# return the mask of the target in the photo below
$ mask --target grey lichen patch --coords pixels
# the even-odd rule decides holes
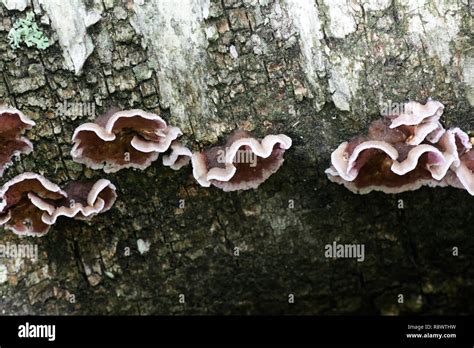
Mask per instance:
[[[138,81],[144,81],[150,79],[152,76],[153,72],[152,68],[149,67],[148,64],[144,63],[146,64],[141,64],[136,66],[133,68],[133,72],[135,76]]]
[[[8,271],[7,267],[3,264],[0,264],[0,284],[5,283],[8,279]]]
[[[447,1],[426,3],[420,7],[416,1],[405,0],[401,2],[402,6],[406,6],[408,15],[408,31],[410,39],[417,48],[421,49],[425,46],[429,55],[437,57],[443,65],[449,64],[452,56],[451,44],[458,34],[462,17],[461,10],[463,5],[459,2],[451,2]]]
[[[138,33],[142,35],[147,46],[150,59],[157,69],[161,105],[165,108],[170,108],[172,122],[188,134],[195,132],[196,137],[215,141],[219,133],[219,127],[208,127],[211,122],[204,124],[199,121],[203,118],[215,122],[219,122],[215,115],[215,109],[207,94],[206,52],[207,42],[203,21],[209,14],[209,2],[188,0],[178,3],[171,1],[147,2],[142,5],[135,4],[134,8],[135,16],[132,23]],[[186,40],[181,39],[186,36]]]
[[[30,91],[36,90],[46,85],[46,79],[44,75],[44,67],[40,64],[31,64],[28,68],[27,75],[11,79],[9,82],[13,93],[20,94]],[[17,68],[14,69],[18,70]]]
[[[1,3],[9,10],[13,10],[24,11],[28,5],[28,0],[2,0]]]
[[[364,8],[365,10],[370,11],[381,11],[385,10],[390,7],[391,3],[392,5],[392,0],[364,0],[366,1],[360,3]]]
[[[332,95],[332,99],[337,108],[344,111],[348,111],[352,108],[350,106],[353,98],[356,94],[359,88],[359,75],[363,67],[362,63],[343,57],[337,60],[335,56],[331,62],[329,85],[329,91]]]
[[[354,18],[354,11],[351,7],[346,0],[323,0],[324,5],[327,9],[328,23],[327,29],[328,33],[331,37],[338,38],[344,38],[348,35],[352,33],[356,30],[356,22]]]
[[[109,23],[108,27],[102,29],[95,40],[96,44],[96,48],[100,61],[104,64],[112,64],[112,61],[114,49],[114,43],[111,34],[112,27]]]
[[[471,106],[474,106],[474,50],[471,50],[464,55],[461,60],[461,66],[463,78],[463,82],[465,83],[466,89],[466,97],[469,102]]]
[[[129,70],[126,70],[122,72],[118,72],[112,76],[111,76],[106,79],[109,91],[109,92],[113,93],[116,91],[128,91],[133,89],[138,85],[133,74],[133,71]]]
[[[302,92],[302,88],[295,89],[295,93],[299,92],[304,97],[315,97],[315,107],[318,112],[325,103],[326,97],[324,91],[324,84],[320,82],[326,73],[326,69],[325,46],[322,41],[324,37],[318,10],[315,3],[295,0],[286,0],[286,8],[294,26],[298,32],[299,36],[299,43],[306,76],[313,92],[305,94]]]
[[[83,65],[88,57],[92,52],[94,48],[93,42],[87,32],[87,28],[98,22],[102,16],[96,11],[87,11],[84,4],[81,0],[62,1],[60,0],[38,0],[47,13],[51,21],[51,25],[55,30],[59,40],[62,49],[66,67],[77,75],[81,73]]]

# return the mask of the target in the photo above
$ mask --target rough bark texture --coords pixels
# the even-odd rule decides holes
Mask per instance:
[[[0,259],[0,312],[6,314],[406,314],[473,313],[474,198],[459,189],[424,189],[398,195],[371,194],[358,196],[327,180],[324,174],[332,150],[341,142],[366,129],[369,122],[378,117],[384,102],[435,99],[445,103],[444,125],[473,130],[473,80],[472,19],[474,8],[471,0],[210,0],[65,1],[85,40],[76,42],[60,31],[61,23],[52,0],[25,1],[27,9],[22,12],[11,7],[23,1],[4,0],[0,7],[0,101],[21,109],[38,123],[28,134],[36,150],[7,170],[2,182],[26,170],[41,173],[59,185],[78,178],[109,178],[118,188],[119,199],[112,210],[87,223],[62,218],[43,239],[21,239],[6,231],[0,233],[0,243],[38,243],[40,260]],[[192,177],[190,166],[175,172],[161,165],[161,158],[144,172],[127,170],[109,176],[74,163],[69,154],[73,129],[91,118],[55,116],[56,102],[95,102],[97,114],[112,106],[140,108],[159,113],[169,122],[184,129],[186,142],[195,150],[210,145],[237,127],[254,131],[259,137],[269,133],[285,133],[295,141],[282,168],[257,190],[228,194],[214,188],[200,188]],[[53,43],[46,51],[23,47],[12,51],[6,36],[16,18],[23,18],[29,9],[35,9],[36,20]],[[365,244],[366,260],[324,258],[324,246],[333,242]],[[137,245],[139,239],[151,244],[148,252],[141,254]],[[288,294],[295,294],[295,303],[288,303]],[[185,304],[179,302],[179,294],[185,294]],[[404,303],[398,303],[398,294],[404,294]],[[459,248],[459,256],[453,256],[453,247]],[[81,61],[90,53],[81,70]]]

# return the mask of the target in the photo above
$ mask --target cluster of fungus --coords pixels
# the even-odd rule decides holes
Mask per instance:
[[[237,130],[228,137],[224,145],[213,147],[203,152],[195,153],[192,156],[193,175],[199,184],[208,188],[211,184],[225,191],[229,191],[255,189],[280,168],[284,161],[283,156],[284,152],[291,147],[292,143],[291,139],[287,136],[283,134],[275,135],[268,135],[264,138],[260,140],[247,131]]]
[[[439,120],[443,112],[444,106],[438,101],[429,100],[425,105],[414,102],[410,102],[404,105],[403,111],[395,115],[388,115],[371,123],[367,135],[357,136],[348,142],[344,142],[331,154],[331,166],[326,171],[328,178],[332,181],[343,185],[354,193],[364,194],[374,190],[386,193],[396,193],[415,190],[423,186],[440,187],[451,186],[465,189],[474,196],[474,152],[468,135],[458,128],[445,130]]]
[[[139,110],[118,111],[113,109],[96,119],[94,123],[85,123],[76,128],[72,140],[74,144],[71,154],[76,162],[84,164],[93,169],[102,169],[109,174],[125,168],[145,169],[163,153],[162,163],[175,171],[192,162],[194,177],[201,186],[209,187],[211,184],[225,191],[244,190],[256,188],[270,176],[277,171],[283,162],[283,155],[286,150],[291,147],[291,139],[285,135],[269,135],[260,140],[247,131],[239,130],[230,135],[224,145],[213,147],[203,152],[193,153],[176,139],[182,134],[179,128],[168,126],[164,120],[157,115]]]
[[[284,152],[292,146],[291,138],[283,134],[269,135],[262,139],[257,138],[247,131],[237,130],[228,137],[224,145],[213,147],[203,152],[194,153],[176,140],[182,133],[179,128],[168,126],[160,116],[137,109],[121,111],[113,108],[93,122],[85,123],[76,128],[72,137],[73,146],[71,152],[72,159],[93,169],[102,169],[108,173],[113,173],[125,168],[145,169],[163,153],[163,164],[176,171],[191,162],[193,167],[193,175],[200,185],[206,187],[213,185],[225,191],[244,190],[256,188],[278,170],[283,163]],[[18,235],[29,236],[40,236],[45,235],[60,216],[82,220],[89,220],[94,216],[110,209],[117,198],[115,186],[108,180],[102,179],[95,182],[87,181],[73,181],[62,188],[37,173],[26,172],[17,176],[6,183],[0,191],[0,223]],[[16,109],[0,108],[0,176],[14,154],[32,152],[33,145],[20,134],[36,124]]]
[[[111,208],[116,198],[115,187],[110,181],[103,179],[93,182],[79,181],[70,183],[62,189],[41,175],[30,172],[26,172],[15,177],[6,183],[0,191],[0,224],[19,235],[26,236],[41,236],[47,233],[51,225],[55,223],[58,217],[63,216],[76,219],[87,220],[98,214],[106,211]]]
[[[12,163],[11,159],[14,156],[18,156],[21,154],[30,154],[33,150],[33,145],[29,140],[21,135],[25,130],[30,129],[35,125],[35,122],[30,119],[17,109],[0,106],[0,177],[3,176],[4,169]]]
[[[93,122],[82,124],[75,130],[72,139],[74,145],[71,151],[72,159],[93,169],[102,169],[107,173],[113,173],[125,168],[145,169],[158,158],[159,154],[167,151],[173,141],[183,133],[176,127],[169,127],[160,116],[137,109],[120,111],[114,108],[98,118]]]
[[[19,235],[26,236],[41,236],[47,233],[58,217],[65,216],[76,219],[88,220],[97,214],[109,210],[114,203],[116,198],[115,187],[109,180],[101,179],[96,182],[78,181],[68,183],[63,189],[39,174],[29,172],[25,172],[6,182],[0,190],[0,224]],[[26,138],[21,135],[24,131],[33,127],[35,123],[20,111],[11,107],[0,106],[0,176],[2,176],[5,168],[11,163],[12,157],[22,154],[30,154],[33,150],[33,144]]]
[[[194,177],[201,186],[208,187],[212,185],[225,191],[255,189],[280,168],[284,161],[283,154],[292,146],[292,140],[284,134],[268,135],[260,140],[249,132],[241,130],[234,131],[222,145],[212,147],[202,152],[193,153],[176,140],[182,134],[179,128],[168,126],[160,116],[140,110],[130,110],[120,111],[113,109],[90,123],[81,124],[74,132],[71,154],[74,160],[93,169],[102,169],[109,174],[124,168],[146,169],[163,152],[163,164],[177,171],[191,161]],[[474,151],[468,135],[458,128],[445,130],[440,122],[444,107],[440,102],[430,100],[424,105],[414,102],[407,103],[401,113],[388,115],[371,123],[367,135],[359,136],[341,144],[331,155],[331,166],[325,171],[331,181],[342,184],[353,192],[363,194],[375,190],[387,193],[396,193],[417,189],[423,186],[451,186],[465,189],[474,196]],[[60,216],[83,220],[87,220],[100,213],[109,210],[116,200],[116,188],[109,180],[101,179],[96,182],[84,181],[70,182],[62,189],[39,174],[23,173],[8,181],[0,191],[0,224],[20,235],[40,236],[45,234]],[[30,153],[34,146],[20,134],[36,124],[18,110],[4,107],[0,109],[0,176],[15,154]]]

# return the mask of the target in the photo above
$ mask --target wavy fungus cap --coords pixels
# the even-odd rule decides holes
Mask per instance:
[[[32,236],[41,236],[47,233],[51,224],[43,221],[42,216],[54,208],[49,202],[62,199],[68,195],[57,185],[40,175],[35,173],[27,172],[17,176],[5,184],[0,192],[0,197],[2,201],[0,204],[0,224],[4,225],[8,229],[19,235]]]
[[[407,144],[412,145],[418,145],[426,138],[432,142],[437,142],[442,134],[444,130],[439,120],[444,110],[444,105],[437,101],[429,100],[424,105],[413,101],[405,104],[403,108],[403,112],[398,115],[394,115],[388,116],[391,120],[390,128],[406,129],[412,134],[406,141]]]
[[[159,153],[165,152],[169,147],[172,141],[182,134],[179,128],[167,126],[166,122],[158,115],[136,109],[114,112],[117,110],[112,110],[96,119],[95,123],[86,123],[76,128],[72,138],[74,145],[71,152],[74,161],[84,164],[93,169],[102,169],[109,174],[125,168],[145,169],[158,158]]]
[[[227,139],[225,145],[213,147],[204,152],[198,153],[194,153],[192,157],[193,175],[200,185],[208,188],[211,184],[225,191],[244,190],[256,188],[278,170],[284,161],[283,156],[284,152],[291,147],[292,143],[291,139],[287,136],[283,134],[275,135],[267,135],[264,139],[260,140],[247,131],[237,130]]]
[[[187,165],[190,161],[192,156],[192,151],[187,148],[177,141],[174,141],[170,146],[171,151],[168,155],[164,155],[162,161],[164,166],[168,166],[174,170],[178,170]]]
[[[96,182],[75,181],[67,184],[64,190],[39,174],[27,172],[17,176],[5,184],[0,192],[0,224],[11,230],[16,234],[26,236],[42,236],[49,231],[50,226],[54,224],[60,215],[82,220],[89,220],[94,216],[110,209],[116,200],[116,188],[109,180],[101,179]]]
[[[432,145],[422,145],[411,147],[404,145],[395,146],[381,141],[363,141],[358,144],[359,140],[355,142],[343,143],[331,155],[332,166],[326,172],[331,180],[340,183],[349,182],[353,184],[345,186],[352,191],[358,193],[367,193],[373,190],[377,190],[387,193],[396,193],[416,189],[426,184],[433,179],[433,172],[441,171],[440,167],[445,164],[443,153]]]
[[[450,130],[454,135],[456,139],[456,144],[458,151],[458,161],[454,165],[452,169],[454,175],[447,176],[447,180],[451,186],[458,188],[467,190],[469,194],[474,195],[474,151],[468,135],[458,128],[454,128],[456,129]]]
[[[0,177],[2,176],[5,168],[12,163],[11,159],[13,155],[27,154],[31,153],[33,149],[32,143],[26,138],[21,136],[22,132],[27,129],[31,129],[36,123],[30,119],[17,109],[0,106]]]
[[[330,180],[344,185],[353,192],[363,194],[375,190],[387,193],[397,193],[410,190],[414,190],[426,185],[431,187],[452,185],[469,189],[469,176],[465,164],[469,162],[467,158],[471,146],[468,136],[458,128],[446,131],[439,121],[443,108],[441,103],[430,100],[424,105],[413,102],[408,103],[404,114],[391,116],[371,122],[367,136],[358,136],[348,142],[342,143],[331,155],[331,166],[325,171]]]
[[[58,217],[62,216],[82,220],[89,220],[94,216],[110,209],[114,203],[117,197],[116,192],[116,188],[109,180],[101,179],[96,182],[88,181],[77,181],[69,183],[65,186],[64,190],[67,194],[67,198],[54,202],[54,209],[48,211],[48,215],[43,215],[43,222],[50,224],[54,224]]]

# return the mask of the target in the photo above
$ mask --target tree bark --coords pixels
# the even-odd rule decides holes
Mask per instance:
[[[472,33],[473,1],[431,0],[129,0],[24,1],[27,9],[21,10],[21,0],[2,0],[0,7],[0,102],[19,108],[38,123],[27,135],[36,146],[33,153],[18,160],[6,171],[1,183],[24,171],[34,171],[59,184],[82,178],[108,178],[118,187],[118,199],[113,209],[86,223],[63,218],[43,238],[20,238],[5,230],[0,235],[0,244],[38,244],[39,259],[0,258],[0,311],[4,314],[385,314],[456,314],[473,312],[473,197],[461,190],[427,188],[397,195],[372,194],[358,196],[328,181],[324,173],[336,145],[365,130],[387,103],[434,98],[446,106],[442,122],[472,132],[474,95]],[[176,172],[162,166],[160,159],[145,171],[123,170],[113,175],[91,170],[72,161],[70,154],[72,132],[91,117],[55,115],[56,104],[65,102],[94,103],[98,114],[113,106],[144,109],[157,113],[184,132],[185,143],[196,151],[222,140],[232,129],[243,128],[260,135],[284,133],[293,138],[293,147],[286,153],[284,166],[256,190],[226,193],[214,188],[201,188],[193,178],[190,166]],[[23,46],[13,51],[6,37],[14,22],[32,9],[41,28],[53,44],[43,51]],[[325,245],[335,242],[365,244],[365,261],[325,258]],[[71,24],[73,35],[64,29]]]

